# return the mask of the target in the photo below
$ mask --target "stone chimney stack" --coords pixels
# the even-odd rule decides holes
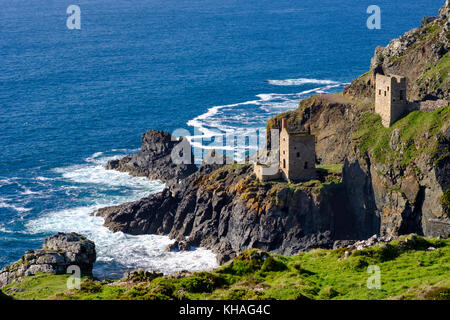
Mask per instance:
[[[283,118],[281,121],[281,129],[287,129],[287,123],[286,119]]]

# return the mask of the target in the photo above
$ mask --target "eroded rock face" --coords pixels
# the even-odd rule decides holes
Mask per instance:
[[[376,161],[372,154],[362,154],[357,150],[349,155],[344,164],[343,177],[352,210],[360,226],[360,230],[364,230],[365,235],[369,237],[370,233],[386,236],[393,236],[412,233],[435,237],[450,237],[450,216],[441,200],[444,192],[450,188],[449,178],[450,166],[450,160],[448,156],[448,147],[450,143],[450,137],[447,123],[435,136],[429,136],[429,143],[438,142],[436,158],[441,159],[437,162],[430,153],[421,152],[408,166],[395,161],[388,165]],[[394,130],[390,145],[391,149],[405,152],[405,147],[397,143],[393,143],[392,139],[396,141]]]
[[[107,163],[106,168],[128,173],[134,176],[143,176],[153,180],[160,180],[164,182],[169,186],[175,185],[181,180],[196,172],[198,167],[194,164],[193,153],[183,155],[183,150],[191,150],[191,146],[185,137],[179,140],[172,136],[167,132],[150,130],[143,134],[142,141],[141,152],[125,157],[119,160],[112,160]],[[185,159],[188,164],[177,163],[179,159]]]
[[[91,275],[96,256],[95,244],[91,241],[76,233],[59,233],[46,239],[41,249],[27,251],[20,260],[4,268],[0,272],[0,288],[5,286],[25,276],[29,276],[38,273],[46,273],[65,274],[69,266],[75,265],[79,267],[82,274]]]

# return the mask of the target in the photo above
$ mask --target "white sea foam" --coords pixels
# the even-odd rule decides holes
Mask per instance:
[[[110,187],[126,187],[133,188],[145,191],[154,191],[152,190],[147,190],[151,187],[157,187],[161,185],[161,183],[150,181],[143,177],[133,177],[126,173],[110,170],[106,170],[103,165],[92,164],[94,165],[76,165],[68,167],[55,169],[54,171],[61,174],[63,178],[76,183],[104,185]]]
[[[24,213],[28,212],[32,210],[31,208],[27,208],[22,206],[9,203],[7,203],[11,200],[4,198],[0,198],[0,208],[12,209],[20,213]]]
[[[51,181],[55,180],[54,178],[50,178],[41,176],[39,176],[34,179],[37,181]]]
[[[323,85],[334,84],[338,84],[340,83],[332,80],[307,79],[309,78],[296,78],[298,79],[294,79],[274,80],[268,80],[268,83],[272,85],[281,86],[301,86],[307,84],[319,84]]]
[[[346,84],[331,80],[324,80],[300,78],[296,79],[274,80],[267,81],[271,84],[282,86],[299,86],[307,84],[317,84],[318,86],[314,88],[291,93],[263,93],[256,95],[256,99],[238,103],[211,107],[204,113],[187,122],[187,125],[194,127],[194,135],[187,137],[193,147],[197,163],[201,162],[204,155],[211,149],[224,150],[228,156],[234,157],[238,161],[243,160],[246,152],[251,153],[263,147],[265,143],[265,130],[266,122],[272,117],[280,113],[297,108],[299,100],[310,94],[317,93],[325,93],[335,88],[341,87]],[[227,142],[227,137],[249,137],[250,141],[259,141],[259,143],[247,146],[239,145],[234,145]],[[212,137],[217,137],[222,136],[218,143],[210,143]],[[223,141],[223,146],[220,142]]]
[[[97,252],[97,262],[93,272],[98,276],[103,276],[102,272],[107,272],[106,277],[120,277],[125,270],[139,268],[167,273],[183,270],[205,270],[217,267],[215,255],[211,251],[200,248],[187,252],[165,252],[165,248],[173,241],[166,236],[148,235],[132,236],[121,233],[113,233],[103,226],[103,218],[91,216],[91,212],[103,207],[136,200],[153,193],[161,191],[165,187],[162,183],[155,181],[150,181],[145,178],[136,178],[125,173],[104,169],[106,161],[120,156],[106,156],[102,153],[97,153],[85,159],[87,163],[54,169],[53,171],[62,177],[58,179],[70,183],[60,187],[65,190],[66,194],[86,205],[45,212],[36,219],[28,221],[26,225],[27,231],[34,234],[41,233],[72,232],[78,232],[93,240],[96,244]]]
[[[0,187],[3,186],[12,184],[14,183],[10,180],[12,179],[4,178],[0,178]]]
[[[173,241],[166,236],[150,235],[130,236],[121,232],[113,233],[103,226],[103,218],[91,216],[88,214],[102,206],[95,206],[81,207],[62,210],[48,213],[35,220],[29,221],[26,225],[29,231],[33,233],[50,232],[76,232],[82,234],[95,242],[98,258],[97,262],[113,263],[121,267],[114,271],[119,277],[125,270],[139,268],[146,270],[157,271],[169,274],[176,271],[187,270],[197,271],[211,269],[217,267],[215,256],[211,251],[200,248],[190,252],[166,252],[165,248]],[[96,268],[93,272],[102,277],[101,268]],[[111,277],[111,273],[106,276]]]

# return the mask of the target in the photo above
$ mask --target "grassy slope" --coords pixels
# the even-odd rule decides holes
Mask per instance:
[[[444,123],[450,121],[450,105],[439,109],[433,112],[426,113],[419,111],[413,111],[393,124],[390,128],[382,127],[379,115],[371,113],[364,114],[358,130],[354,137],[356,139],[360,149],[363,153],[368,151],[374,155],[377,162],[386,163],[398,162],[403,165],[407,165],[418,155],[422,153],[427,153],[433,155],[436,153],[437,142],[430,138],[440,131]],[[399,130],[401,142],[403,146],[401,151],[393,151],[390,146],[391,135],[394,130]]]
[[[290,257],[277,256],[254,250],[245,252],[232,261],[213,271],[197,273],[179,279],[164,277],[158,277],[150,281],[128,282],[101,282],[85,278],[80,290],[68,291],[65,286],[67,279],[67,275],[41,275],[26,278],[23,282],[9,285],[4,291],[17,299],[393,299],[443,299],[450,300],[450,240],[426,239],[419,237],[412,241],[409,235],[398,240],[392,241],[389,246],[374,246],[364,250],[352,253],[348,258],[344,258],[344,249],[330,250],[318,249]],[[381,271],[381,289],[368,289],[366,285],[369,275],[366,268],[370,265],[378,265]],[[434,251],[426,251],[431,246],[436,247]]]

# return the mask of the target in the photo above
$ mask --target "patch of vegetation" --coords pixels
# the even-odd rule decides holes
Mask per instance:
[[[449,120],[450,106],[446,106],[432,112],[426,113],[419,111],[414,111],[399,120],[388,128],[383,127],[381,123],[381,117],[377,114],[366,113],[363,116],[357,132],[354,137],[358,142],[360,150],[364,153],[369,152],[375,157],[376,161],[387,164],[398,163],[402,165],[407,165],[421,153],[426,153],[431,154],[435,159],[438,143],[437,139],[429,139],[429,137],[438,133],[445,122]],[[398,130],[400,139],[397,143],[398,150],[393,150],[390,144],[392,135],[394,130]]]
[[[449,301],[450,299],[450,288],[448,287],[437,287],[433,288],[424,295],[424,298],[427,300],[445,300]]]
[[[27,277],[22,281],[10,285],[3,291],[17,299],[87,299],[91,300],[132,299],[144,299],[148,300],[163,299],[208,299],[259,300],[278,299],[282,300],[335,299],[436,299],[449,300],[450,282],[450,239],[430,239],[417,236],[405,236],[386,244],[378,245],[356,252],[345,258],[345,249],[328,250],[324,249],[316,249],[290,257],[274,255],[258,250],[249,250],[214,271],[195,273],[186,277],[176,278],[162,276],[142,282],[125,281],[103,282],[90,278],[84,278],[80,290],[68,290],[66,286],[68,275],[42,275]],[[381,273],[381,289],[367,289],[368,272],[367,268],[372,265],[379,266]],[[431,246],[435,250],[426,250]]]
[[[440,201],[443,206],[444,206],[447,211],[450,211],[450,189],[448,189],[444,191]]]
[[[329,173],[332,174],[340,174],[342,173],[343,165],[341,164],[327,164],[325,165],[318,165],[315,167],[319,170],[324,170]]]
[[[25,300],[44,300],[52,298],[55,294],[69,291],[67,288],[67,281],[70,275],[59,275],[37,274],[37,275],[26,277],[23,281],[10,284],[3,289],[4,293],[16,299]]]
[[[420,34],[420,29],[415,32],[417,39],[414,43],[407,48],[400,56],[391,56],[390,59],[391,64],[399,64],[403,59],[406,56],[412,52],[418,50],[426,45],[430,42],[435,42],[435,39],[440,35],[438,34],[442,31],[442,27],[436,22],[426,27],[423,31],[426,31],[422,34]]]
[[[448,83],[449,81],[448,76],[450,69],[450,57],[448,51],[440,60],[438,63],[428,65],[425,72],[418,81],[419,84],[422,85],[427,81],[429,81],[431,85],[431,89],[435,92],[440,88],[444,90],[448,90]]]

